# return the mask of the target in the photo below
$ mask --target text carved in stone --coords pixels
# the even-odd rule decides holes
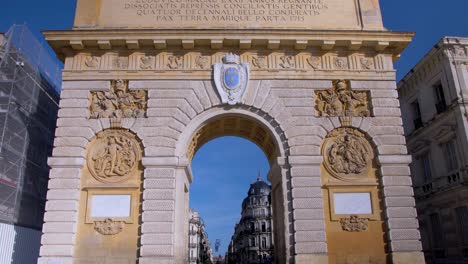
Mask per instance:
[[[123,130],[118,129],[116,130],[107,130],[99,134],[96,138],[87,155],[87,162],[88,168],[91,173],[97,180],[110,183],[119,182],[128,179],[137,168],[141,157],[140,150],[138,143],[132,134]]]
[[[316,102],[317,116],[345,116],[366,117],[370,117],[369,91],[355,91],[351,90],[349,81],[339,80],[333,82],[333,88],[326,90],[320,90],[315,92]]]
[[[145,116],[147,105],[147,93],[143,90],[130,91],[128,88],[128,81],[120,80],[116,80],[112,82],[110,91],[102,91],[92,92],[91,95],[90,118],[137,118]]]

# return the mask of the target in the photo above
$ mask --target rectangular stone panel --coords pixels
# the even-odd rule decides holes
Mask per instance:
[[[158,0],[79,0],[75,20],[75,27],[84,28],[88,27],[111,28],[157,28],[166,29],[189,28],[202,29],[206,28],[231,29],[281,29],[285,28],[306,29],[362,29],[361,20],[370,26],[365,28],[383,29],[378,0],[360,0],[366,4],[362,13],[357,1],[349,0],[271,0],[267,1],[249,0],[204,0],[200,1],[182,0],[172,0],[168,1]],[[371,15],[375,18],[371,20],[359,18],[365,18]]]

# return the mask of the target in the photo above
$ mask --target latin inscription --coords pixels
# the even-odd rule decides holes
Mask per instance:
[[[268,23],[278,23],[287,24],[304,22],[313,17],[318,16],[329,9],[328,0],[126,0],[121,7],[126,11],[131,11],[134,15],[145,19],[150,18],[155,22],[219,22],[223,23],[230,22],[240,22],[247,23],[252,25]]]

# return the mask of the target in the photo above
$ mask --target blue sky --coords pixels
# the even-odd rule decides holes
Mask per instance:
[[[191,188],[191,198],[192,206],[200,212],[206,223],[212,244],[218,238],[222,240],[221,253],[225,251],[235,224],[239,217],[241,202],[245,196],[251,182],[255,180],[259,169],[264,177],[268,170],[267,160],[259,148],[252,143],[242,139],[229,137],[214,140],[208,143],[199,150],[195,157],[192,165],[195,181]],[[413,31],[417,33],[413,41],[396,64],[399,79],[403,77],[431,48],[439,39],[446,35],[455,36],[468,36],[468,20],[465,15],[468,8],[468,0],[381,0],[381,5],[386,28],[395,31]],[[67,29],[72,28],[75,4],[75,0],[6,0],[1,2],[0,15],[0,31],[6,32],[12,23],[26,23],[34,31],[38,32],[44,30]]]

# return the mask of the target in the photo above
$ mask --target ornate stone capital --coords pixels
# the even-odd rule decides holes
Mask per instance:
[[[95,221],[94,225],[94,229],[99,233],[103,235],[115,235],[119,233],[123,230],[125,223],[122,221],[115,221],[109,218],[108,218],[103,221]]]
[[[369,104],[370,98],[369,91],[352,91],[350,85],[350,81],[346,80],[335,80],[333,83],[333,87],[327,90],[321,90],[315,91],[315,103],[317,116],[345,116],[364,117],[368,117],[371,115],[370,102]]]
[[[114,80],[111,84],[111,91],[103,91],[91,92],[90,114],[90,118],[94,119],[103,118],[138,118],[145,117],[147,105],[147,92],[144,90],[140,90],[130,91],[128,88],[128,81],[122,80]]]
[[[109,183],[121,182],[129,178],[136,169],[141,158],[141,152],[139,144],[135,136],[126,130],[118,129],[110,129],[99,133],[95,139],[91,142],[91,146],[87,155],[87,165],[89,170],[93,177],[102,182]]]

